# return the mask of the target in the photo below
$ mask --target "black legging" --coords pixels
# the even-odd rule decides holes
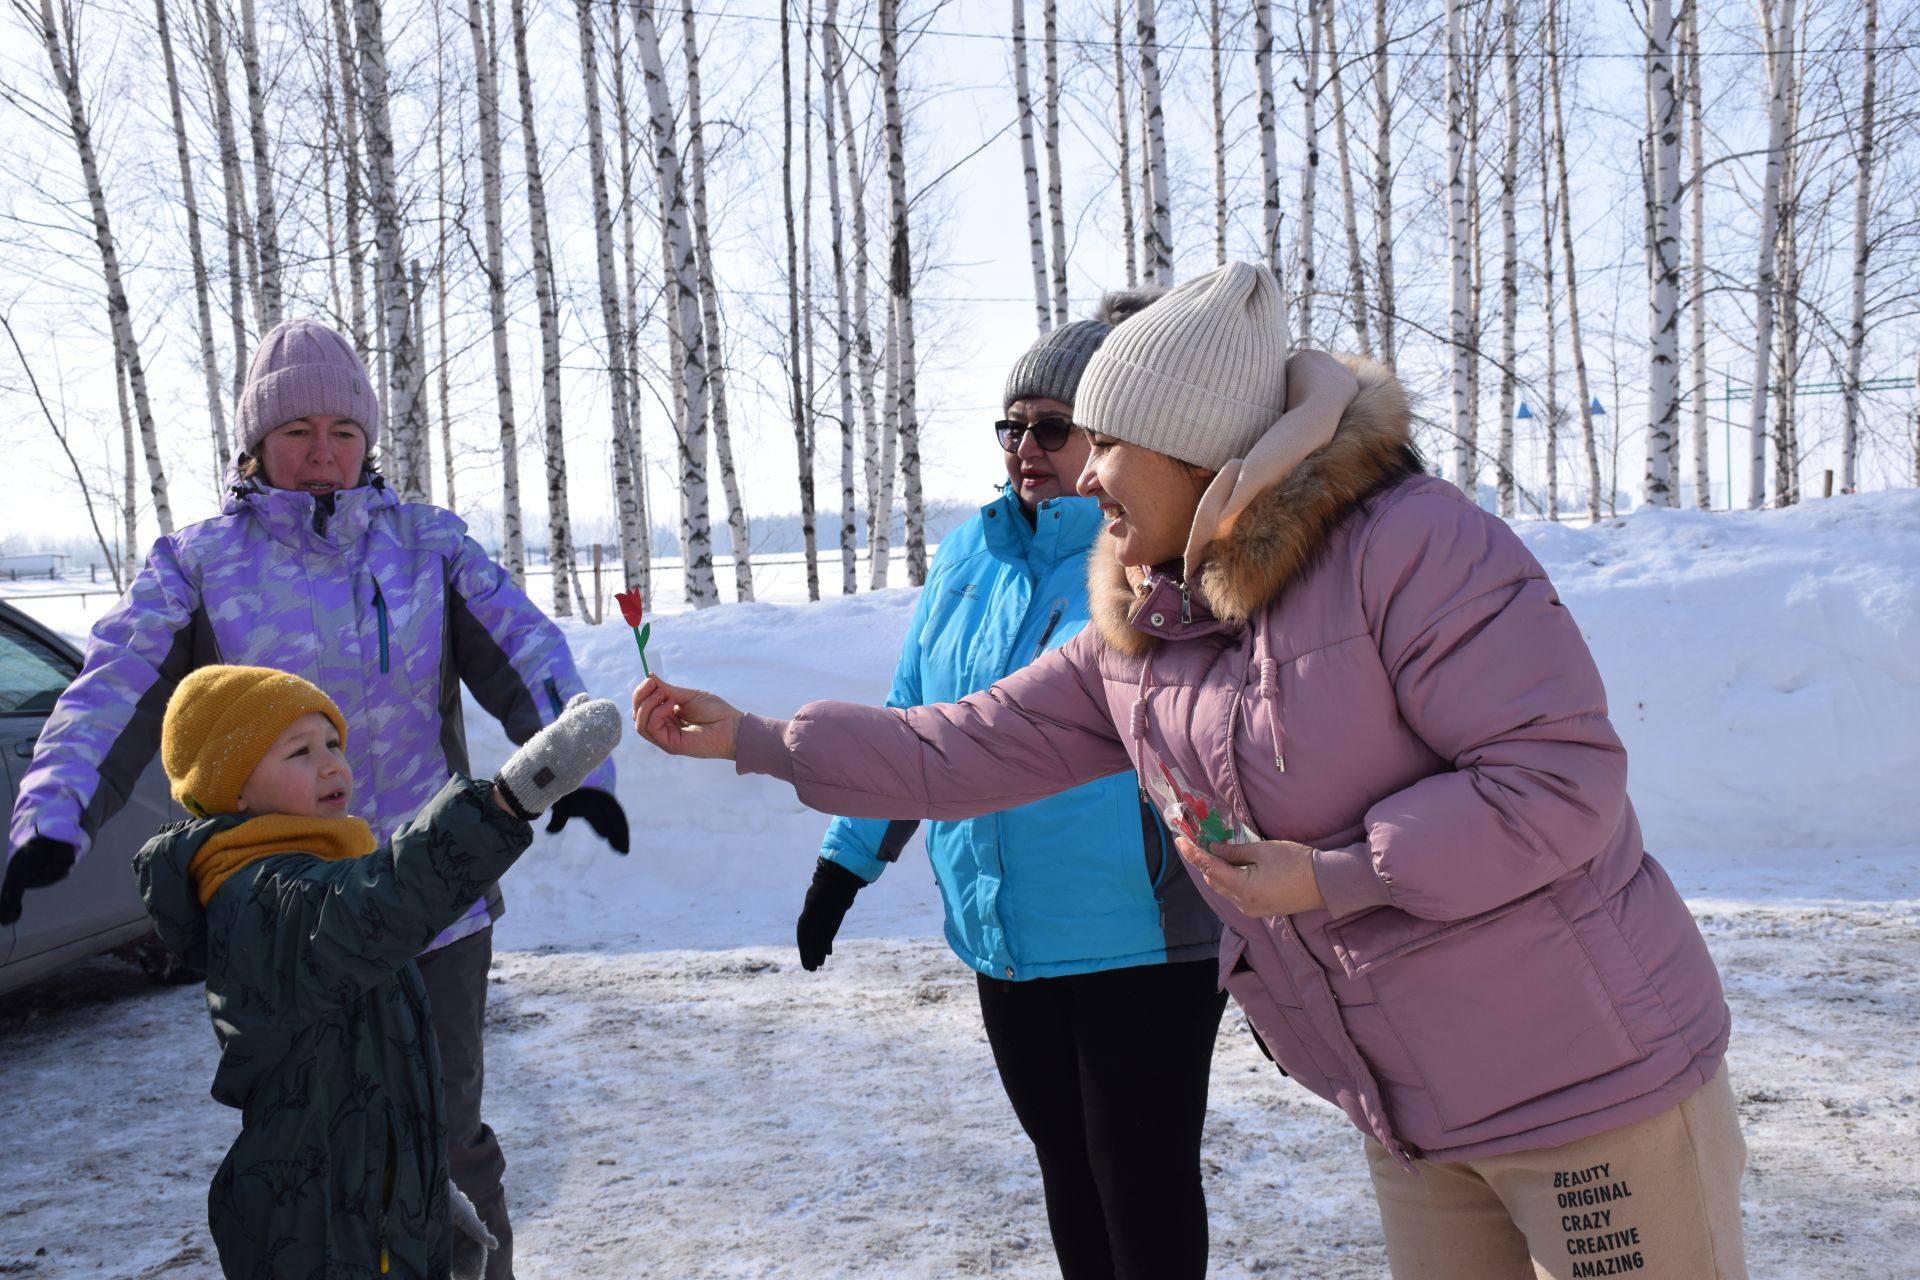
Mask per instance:
[[[1208,1264],[1208,1229],[1200,1166],[1200,1149],[1214,1042],[1226,997],[1216,989],[1217,963],[1211,959],[1016,982],[977,976],[983,1020],[1002,1082],[1039,1161],[1054,1246],[1064,1280],[1202,1280]]]

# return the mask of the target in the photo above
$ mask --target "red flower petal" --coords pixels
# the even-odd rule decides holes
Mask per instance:
[[[643,617],[643,600],[640,591],[636,590],[615,593],[615,598],[621,610],[625,622],[631,627],[639,627]]]

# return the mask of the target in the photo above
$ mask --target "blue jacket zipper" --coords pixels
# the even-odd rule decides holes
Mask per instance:
[[[1048,642],[1064,614],[1065,605],[1057,605],[1053,609],[1034,649],[1032,658],[1037,659],[1045,650]]]
[[[374,589],[374,605],[377,619],[380,659],[380,671],[384,674],[389,672],[389,641],[387,608],[382,594],[376,582]]]

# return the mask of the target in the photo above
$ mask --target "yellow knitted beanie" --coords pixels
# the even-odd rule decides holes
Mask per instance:
[[[345,745],[348,730],[339,708],[323,691],[301,677],[270,668],[216,664],[197,669],[180,682],[169,701],[162,725],[161,757],[175,799],[190,812],[201,817],[237,812],[240,791],[277,737],[300,716],[317,711],[331,720]]]

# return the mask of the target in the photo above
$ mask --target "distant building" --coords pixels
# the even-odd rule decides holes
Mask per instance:
[[[0,576],[16,578],[30,576],[61,576],[67,573],[71,557],[65,552],[29,552],[28,553],[0,554]]]

